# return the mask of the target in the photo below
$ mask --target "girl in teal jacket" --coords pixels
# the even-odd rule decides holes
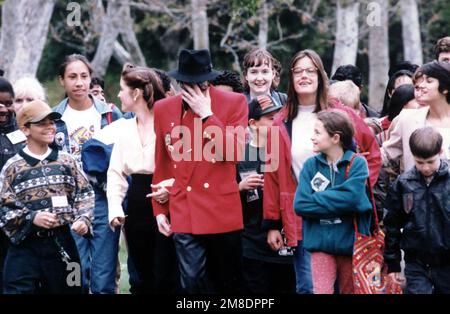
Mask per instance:
[[[340,293],[353,293],[352,274],[352,255],[355,232],[353,222],[356,216],[359,232],[368,234],[370,225],[372,205],[366,193],[366,181],[369,175],[367,163],[364,157],[358,156],[351,150],[354,132],[351,121],[344,113],[335,111],[326,111],[318,114],[312,139],[314,150],[319,154],[307,160],[301,172],[294,202],[295,212],[303,218],[303,235],[304,247],[311,252],[311,261],[313,288],[314,293],[333,293],[335,280],[339,278]],[[345,174],[348,167],[349,169],[347,179]]]

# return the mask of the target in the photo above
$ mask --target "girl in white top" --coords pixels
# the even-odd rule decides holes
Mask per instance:
[[[134,287],[134,293],[171,293],[175,291],[177,278],[175,253],[172,239],[161,235],[157,229],[150,198],[146,197],[151,191],[152,176],[155,166],[155,141],[153,107],[154,102],[165,97],[161,82],[157,74],[151,69],[126,64],[123,69],[120,82],[120,91],[118,97],[121,101],[123,110],[127,112],[134,112],[137,116],[121,123],[121,132],[115,141],[107,175],[108,182],[107,193],[109,208],[109,220],[112,227],[116,227],[124,224],[125,233],[128,245],[128,253],[136,268],[139,278],[139,284]],[[157,193],[158,202],[166,202],[168,198],[168,193]],[[127,215],[125,215],[122,204],[127,195]]]

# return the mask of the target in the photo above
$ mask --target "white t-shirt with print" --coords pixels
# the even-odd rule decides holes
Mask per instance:
[[[81,152],[80,148],[85,142],[93,137],[94,133],[101,129],[101,116],[93,104],[89,109],[81,111],[73,109],[68,105],[62,116],[62,119],[66,124],[69,137],[70,147],[70,152],[77,161],[81,163]]]

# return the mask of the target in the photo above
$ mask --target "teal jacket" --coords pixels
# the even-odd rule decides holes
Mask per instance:
[[[372,206],[366,192],[366,180],[369,175],[367,163],[364,157],[358,156],[353,160],[347,180],[344,173],[354,153],[348,149],[335,166],[329,165],[324,154],[320,154],[310,158],[306,161],[301,172],[294,202],[295,212],[303,218],[303,243],[305,248],[312,252],[324,252],[336,255],[352,255],[355,231],[352,218],[357,217],[358,231],[365,234],[369,233],[371,218]]]

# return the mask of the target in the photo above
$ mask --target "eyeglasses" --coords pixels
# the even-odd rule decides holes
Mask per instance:
[[[300,76],[304,71],[307,76],[312,76],[316,74],[318,70],[317,68],[307,68],[303,69],[298,67],[294,68],[291,68],[292,73],[296,76]]]

